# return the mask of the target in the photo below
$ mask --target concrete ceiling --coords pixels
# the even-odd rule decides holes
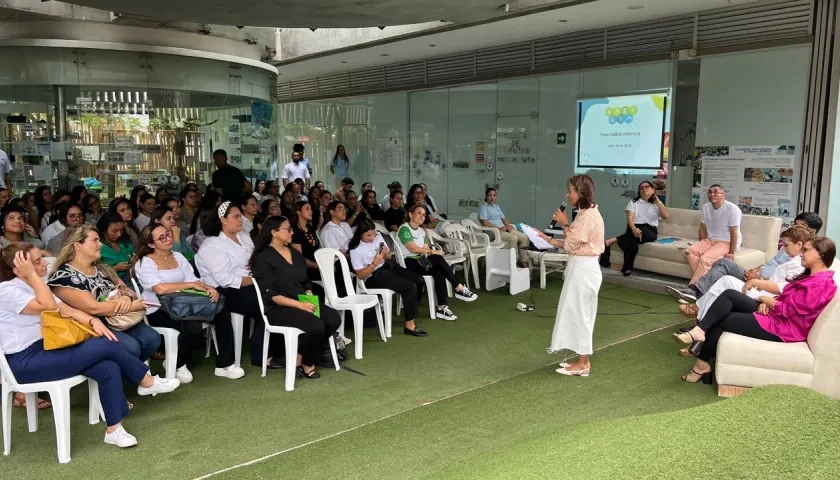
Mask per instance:
[[[275,63],[280,73],[279,82],[384,65],[536,39],[580,31],[603,28],[646,21],[730,6],[769,1],[765,0],[598,0],[593,2],[576,4],[535,14],[514,17],[472,26],[450,26],[381,41],[294,59],[288,62]]]
[[[64,0],[74,4],[121,13],[126,13],[166,21],[184,21],[216,24],[288,28],[296,27],[329,28],[372,27],[410,24],[433,21],[445,21],[455,23],[466,23],[495,18],[503,18],[519,9],[566,3],[571,0],[352,0],[146,0],[141,2],[130,0]],[[504,5],[510,5],[506,13]]]

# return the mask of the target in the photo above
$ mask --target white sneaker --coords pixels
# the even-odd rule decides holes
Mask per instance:
[[[456,321],[457,317],[451,310],[448,306],[442,306],[437,308],[436,313],[437,318],[449,321]]]
[[[109,433],[105,432],[104,443],[111,445],[114,445],[120,448],[129,448],[137,445],[137,439],[126,431],[121,424],[113,432]]]
[[[245,374],[244,370],[240,367],[233,365],[231,365],[225,368],[215,368],[215,375],[219,377],[225,377],[231,379],[237,379],[242,378]]]
[[[179,380],[181,385],[191,383],[193,380],[193,375],[188,369],[186,365],[178,368],[176,371],[175,377]]]
[[[461,300],[466,302],[470,302],[474,301],[478,298],[477,295],[465,286],[463,286],[461,292],[455,291],[455,297]]]
[[[152,386],[146,387],[139,386],[137,391],[139,395],[144,396],[150,395],[155,396],[161,393],[168,393],[177,389],[181,382],[177,379],[163,379],[156,375],[153,378],[154,382]]]

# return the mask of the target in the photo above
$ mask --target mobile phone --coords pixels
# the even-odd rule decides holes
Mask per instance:
[[[153,307],[160,308],[161,306],[161,304],[157,302],[147,300],[143,300],[144,303],[149,307]]]
[[[385,243],[384,242],[380,244],[378,251],[379,254],[383,254],[386,250],[387,247]]]

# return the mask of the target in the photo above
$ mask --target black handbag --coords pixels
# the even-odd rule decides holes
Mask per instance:
[[[205,295],[183,292],[177,292],[158,296],[162,308],[173,320],[188,321],[212,322],[217,314],[224,310],[225,298],[221,293],[217,302],[212,302],[209,296]]]

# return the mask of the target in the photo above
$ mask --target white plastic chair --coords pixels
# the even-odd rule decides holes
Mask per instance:
[[[469,280],[469,260],[466,254],[466,242],[456,238],[448,238],[444,237],[436,231],[431,229],[426,229],[431,242],[438,245],[443,244],[450,246],[453,253],[445,254],[444,258],[448,264],[456,271],[456,266],[460,266],[464,271],[465,279],[465,283],[468,289],[470,285]],[[452,286],[447,281],[447,292],[449,297],[453,296]]]
[[[487,235],[490,241],[489,246],[494,247],[504,248],[505,245],[501,238],[501,233],[499,229],[483,226],[477,221],[471,218],[461,219],[462,225],[477,233],[483,233]]]
[[[480,260],[487,256],[487,251],[491,242],[488,235],[484,233],[471,231],[468,227],[461,224],[452,223],[444,227],[444,232],[448,238],[456,238],[462,240],[466,247],[466,255],[468,258],[468,263],[472,272],[476,290],[481,287],[479,267]]]
[[[285,391],[293,391],[295,383],[298,346],[299,335],[303,334],[302,330],[292,327],[284,327],[271,325],[266,317],[264,304],[257,281],[253,279],[254,288],[256,289],[258,302],[263,319],[265,327],[263,346],[262,373],[261,377],[265,377],[267,372],[267,362],[269,350],[270,334],[274,333],[283,335],[285,343],[285,357],[286,362],[285,375]],[[332,357],[336,371],[340,369],[334,337],[331,336],[329,342]]]
[[[165,374],[165,378],[170,379],[175,378],[177,367],[178,339],[180,332],[172,328],[160,327],[156,327],[152,326],[153,329],[163,336],[165,347],[165,358],[164,362]],[[130,278],[135,291],[139,297],[142,291],[139,287],[139,285],[134,277]],[[144,321],[148,326],[148,319],[144,310]]]
[[[347,260],[341,252],[335,249],[327,248],[321,248],[314,253],[324,284],[327,305],[341,313],[341,325],[339,329],[340,336],[345,337],[345,312],[350,311],[353,317],[354,329],[354,355],[356,359],[361,359],[363,350],[362,340],[363,334],[363,313],[367,308],[375,307],[380,334],[383,341],[387,341],[382,312],[379,307],[379,298],[374,295],[361,295],[354,293]],[[337,288],[335,282],[334,265],[337,259],[339,263],[347,294],[347,297],[338,297]]]
[[[530,269],[517,267],[517,251],[513,248],[489,248],[486,260],[486,289],[489,291],[502,287],[509,284],[509,290],[511,295],[516,295],[530,289]]]
[[[16,380],[3,351],[0,347],[0,374],[2,378],[0,386],[3,436],[4,455],[9,455],[11,448],[11,423],[14,392],[25,393],[28,425],[29,432],[35,432],[38,428],[38,392],[49,392],[55,424],[58,460],[61,463],[67,463],[71,461],[70,454],[71,441],[70,432],[70,389],[75,386],[87,381],[89,393],[89,423],[93,425],[99,422],[101,409],[98,386],[97,382],[80,375],[57,381],[20,384]]]
[[[423,275],[423,278],[426,284],[426,289],[428,298],[430,318],[435,319],[436,318],[436,294],[434,284],[434,278],[430,275]],[[400,246],[401,244],[397,232],[391,232],[390,234],[395,246],[395,252],[398,263],[401,267],[405,268],[405,260],[404,255]],[[397,307],[397,314],[399,314],[402,308],[402,300],[400,297]]]
[[[392,337],[393,310],[392,312],[394,290],[383,288],[367,288],[363,280],[357,278],[357,294],[362,295],[374,295],[379,297],[379,301],[383,311],[384,311],[384,325],[385,335],[388,339]]]

